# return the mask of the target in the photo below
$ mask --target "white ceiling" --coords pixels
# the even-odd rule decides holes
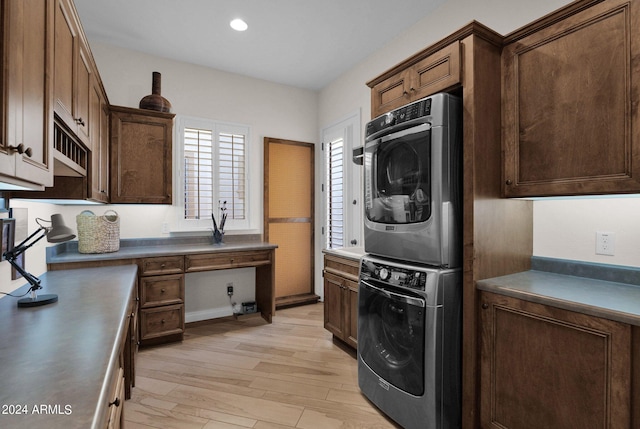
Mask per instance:
[[[428,14],[447,0],[165,0],[74,0],[89,41],[115,45],[150,54],[288,85],[315,90],[321,89]],[[236,17],[244,18],[250,28],[241,34],[229,28],[229,22]]]

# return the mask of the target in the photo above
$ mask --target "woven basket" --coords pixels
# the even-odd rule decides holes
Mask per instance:
[[[107,210],[103,216],[96,216],[93,212],[86,210],[76,216],[78,235],[78,249],[79,253],[106,253],[118,251],[120,246],[120,220],[118,214],[112,210]]]

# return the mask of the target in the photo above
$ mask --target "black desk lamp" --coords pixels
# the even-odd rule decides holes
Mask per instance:
[[[50,221],[42,219],[36,218],[36,223],[41,227],[28,237],[21,243],[12,249],[3,254],[6,259],[28,282],[31,286],[29,290],[31,297],[19,299],[17,303],[18,307],[32,307],[45,305],[58,301],[58,296],[54,294],[45,294],[38,296],[36,291],[42,288],[40,285],[41,282],[39,278],[27,272],[16,263],[16,259],[23,253],[41,239],[46,236],[48,242],[55,243],[65,242],[76,237],[71,229],[65,225],[61,214],[53,214]],[[51,223],[51,226],[45,226],[40,223],[45,222]],[[31,241],[39,232],[41,235]]]

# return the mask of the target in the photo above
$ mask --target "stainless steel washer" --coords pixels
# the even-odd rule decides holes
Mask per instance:
[[[361,260],[358,317],[358,376],[360,388],[367,398],[391,418],[407,429],[414,428],[445,429],[460,428],[461,422],[461,269],[440,269],[424,265],[407,265],[394,261],[365,255]]]

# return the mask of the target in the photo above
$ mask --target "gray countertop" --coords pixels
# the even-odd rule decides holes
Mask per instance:
[[[356,261],[359,261],[365,252],[363,247],[345,247],[341,248],[337,248],[325,249],[324,248],[323,253],[331,255],[337,256]]]
[[[78,253],[77,241],[64,243],[48,247],[46,260],[47,264],[84,262],[125,259],[132,259],[148,257],[210,253],[275,249],[277,245],[257,240],[233,240],[220,244],[211,244],[209,238],[188,237],[186,238],[127,239],[120,239],[120,249],[116,252],[96,254],[84,254]]]
[[[118,358],[119,340],[124,333],[129,301],[137,276],[137,267],[132,265],[114,267],[51,271],[40,276],[43,294],[53,293],[59,296],[58,302],[40,307],[17,308],[17,298],[5,295],[0,301],[0,428],[98,428],[105,422],[112,375],[119,367]],[[12,293],[19,296],[29,289],[27,284]],[[45,406],[45,414],[33,413]]]
[[[577,271],[565,268],[572,265],[565,262],[563,268],[555,272],[534,270],[483,280],[477,282],[478,289],[578,312],[634,325],[640,326],[640,285],[608,280],[617,278],[614,271],[624,271],[622,279],[635,282],[635,275],[638,269],[592,264],[585,265],[576,263]],[[598,278],[593,278],[571,275],[572,272],[586,273],[593,272]],[[547,259],[543,264],[534,264],[535,268],[547,268],[554,263]]]

